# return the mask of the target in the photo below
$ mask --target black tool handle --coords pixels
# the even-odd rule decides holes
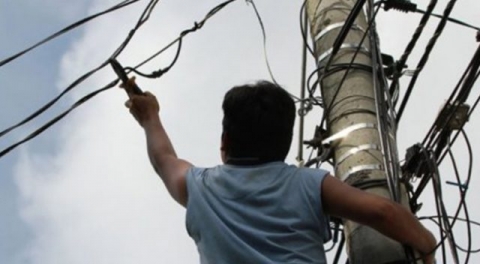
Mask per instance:
[[[125,87],[127,94],[131,91],[132,92],[137,95],[142,95],[143,91],[139,88],[137,84],[131,81],[129,81],[129,79],[124,69],[121,65],[117,60],[113,58],[109,61],[114,71],[123,83]]]

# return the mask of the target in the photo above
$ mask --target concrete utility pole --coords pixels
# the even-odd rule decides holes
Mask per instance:
[[[327,113],[327,126],[334,152],[335,168],[335,175],[343,181],[372,193],[408,204],[405,191],[397,186],[398,194],[394,195],[388,190],[389,183],[390,189],[398,183],[387,182],[386,168],[392,168],[393,162],[386,159],[382,151],[385,145],[386,131],[381,130],[377,115],[377,104],[373,78],[371,71],[354,68],[350,70],[341,88],[339,84],[345,73],[345,68],[327,75],[321,84],[322,96],[326,111],[330,109]],[[358,15],[336,56],[330,58],[333,45],[356,1],[352,0],[307,0],[307,12],[311,27],[311,33],[315,42],[315,51],[319,68],[324,67],[331,59],[330,69],[336,68],[340,65],[349,65],[368,26],[363,9]],[[407,258],[403,246],[368,227],[349,221],[344,221],[344,230],[347,241],[347,250],[351,264],[378,264],[398,262],[404,264]],[[363,43],[354,63],[364,65],[366,69],[372,67],[372,55],[368,36]]]

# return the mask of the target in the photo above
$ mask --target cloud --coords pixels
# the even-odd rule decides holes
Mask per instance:
[[[16,177],[22,198],[22,217],[32,229],[35,237],[26,251],[27,260],[32,264],[51,263],[195,263],[198,258],[194,245],[186,233],[184,226],[184,210],[171,199],[160,180],[151,169],[146,154],[142,131],[123,107],[124,94],[118,89],[97,97],[63,121],[57,139],[58,148],[55,154],[41,156],[30,152],[24,152],[16,167]],[[122,29],[109,35],[103,33],[115,22],[106,20],[86,29],[83,35],[64,56],[58,85],[62,87],[108,54],[104,51],[115,45],[126,31]],[[93,78],[71,95],[70,100],[74,100],[87,91],[104,85],[113,75],[104,71]]]

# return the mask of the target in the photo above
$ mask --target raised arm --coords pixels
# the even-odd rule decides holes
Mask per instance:
[[[348,219],[373,228],[385,235],[399,242],[410,246],[423,254],[425,263],[429,264],[433,264],[434,260],[434,249],[436,245],[436,241],[434,237],[418,220],[409,210],[402,206],[385,198],[365,192],[350,186],[331,176],[327,176],[324,180],[321,189],[323,204],[326,213],[335,216]]]
[[[181,205],[186,206],[187,199],[186,176],[187,171],[192,165],[188,162],[178,158],[167,134],[162,124],[158,113],[160,108],[155,96],[146,91],[143,95],[136,95],[130,94],[130,99],[126,104],[132,114],[145,131],[148,154],[153,167],[164,183],[171,196]]]

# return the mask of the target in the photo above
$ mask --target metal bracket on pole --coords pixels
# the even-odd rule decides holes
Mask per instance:
[[[348,158],[362,151],[371,150],[380,150],[380,146],[375,144],[364,144],[366,145],[361,145],[357,147],[351,149],[345,153],[340,157],[337,160],[337,166],[342,163]]]
[[[339,1],[329,7],[326,8],[322,6],[319,4],[316,9],[315,12],[316,15],[319,16],[329,11],[336,10],[342,10],[350,12],[352,9],[352,7],[342,1]],[[323,9],[321,10],[319,12],[319,9]]]
[[[327,138],[322,141],[322,145],[328,144],[332,142],[345,137],[349,134],[355,131],[362,129],[376,129],[378,125],[371,123],[358,123],[360,124],[355,124],[346,128]]]
[[[333,30],[338,29],[336,28],[341,28],[344,26],[345,22],[338,22],[340,23],[335,23],[330,25],[325,28],[315,36],[315,42],[319,41],[323,36]],[[363,33],[365,33],[365,30],[359,26],[355,24],[353,24],[351,28],[351,30],[357,30]]]
[[[367,165],[361,165],[353,167],[346,172],[345,174],[341,175],[340,179],[343,181],[344,181],[349,178],[352,174],[358,173],[358,172],[367,170],[371,171],[374,170],[378,170],[383,171],[382,165],[378,164],[371,164]]]
[[[363,53],[367,55],[370,55],[370,52],[366,47],[357,45],[358,44],[345,43],[344,45],[343,43],[338,51],[340,52],[342,50],[347,50],[356,51],[358,48],[360,53]],[[324,60],[330,56],[331,56],[333,52],[333,48],[330,48],[318,57],[318,62],[319,64]]]

